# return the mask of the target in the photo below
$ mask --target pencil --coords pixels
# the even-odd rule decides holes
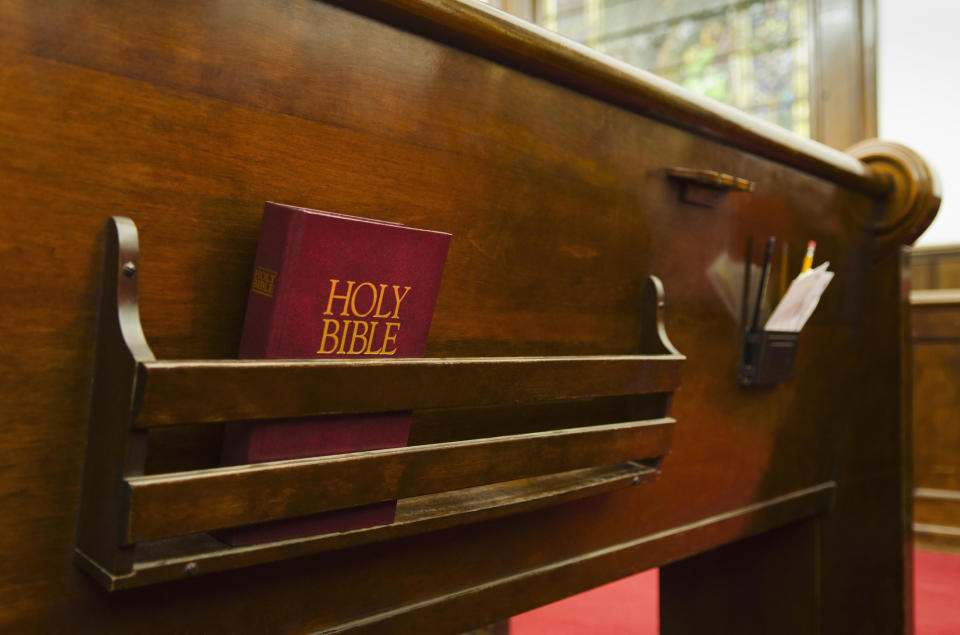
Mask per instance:
[[[812,267],[814,254],[816,247],[816,242],[812,240],[808,242],[806,253],[803,262],[801,270],[801,274],[808,272]]]

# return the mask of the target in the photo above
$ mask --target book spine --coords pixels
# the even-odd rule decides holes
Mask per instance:
[[[282,293],[283,280],[282,273],[291,241],[291,226],[295,217],[291,211],[278,206],[267,205],[263,216],[259,241],[239,349],[239,357],[254,359],[267,357],[276,316],[277,299]]]
[[[239,358],[257,359],[267,357],[278,305],[277,298],[281,295],[283,282],[282,272],[290,242],[290,232],[294,217],[291,211],[278,206],[268,206],[262,217],[260,235],[239,349]],[[221,450],[221,465],[245,464],[251,462],[254,439],[252,438],[253,426],[250,422],[231,422],[226,425]]]

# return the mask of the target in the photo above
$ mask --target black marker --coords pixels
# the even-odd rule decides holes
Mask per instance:
[[[741,299],[741,318],[740,327],[746,333],[748,329],[748,319],[749,301],[748,296],[750,288],[751,271],[753,250],[753,236],[749,235],[746,239],[746,243],[744,263],[743,280]]]
[[[767,241],[761,274],[760,283],[751,326],[751,332],[756,332],[758,329],[759,316],[763,300],[765,296],[771,261],[776,239],[772,235]]]

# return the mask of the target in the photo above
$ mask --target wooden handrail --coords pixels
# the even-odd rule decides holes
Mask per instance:
[[[480,2],[459,0],[332,0],[335,4],[450,45],[624,108],[691,131],[700,135],[808,172],[878,199],[885,199],[891,190],[889,180],[865,162],[815,141],[800,137],[778,126],[696,93]]]

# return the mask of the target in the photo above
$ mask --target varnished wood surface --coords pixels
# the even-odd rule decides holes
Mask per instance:
[[[138,548],[132,576],[104,576],[103,585],[113,589],[123,589],[181,579],[192,564],[194,575],[252,566],[312,555],[316,553],[416,535],[533,510],[650,482],[656,479],[659,470],[633,462],[581,470],[469,489],[398,500],[395,523],[387,525],[286,541],[268,546],[224,548],[222,543],[203,534],[150,543]]]
[[[915,517],[916,523],[944,527],[953,527],[956,531],[943,533],[955,533],[960,532],[960,493],[960,489],[941,490],[924,487],[917,487],[914,492]]]
[[[819,526],[815,521],[807,520],[728,545],[661,568],[659,573],[661,593],[661,631],[667,633],[700,633],[705,622],[711,623],[715,633],[806,635],[820,632],[818,551]],[[726,578],[727,584],[716,584],[717,577]],[[688,610],[691,605],[697,605],[697,611]]]
[[[947,345],[954,344],[960,339],[960,290],[944,290],[940,291],[924,291],[914,292],[911,296],[911,328],[912,339],[916,343],[943,344]]]
[[[514,358],[499,357],[411,360],[314,361],[240,360],[235,362],[173,361],[144,362],[139,370],[136,426],[145,427],[189,423],[422,409],[504,405],[628,395],[674,392],[679,386],[682,355],[627,355],[619,356],[536,357]],[[367,390],[355,390],[356,385],[367,386]]]
[[[130,519],[124,540],[134,542],[248,524],[401,498],[412,497],[619,462],[665,456],[669,450],[674,420],[660,419],[447,443],[223,468],[212,470],[128,478]]]
[[[454,45],[640,113],[689,129],[698,133],[821,176],[866,193],[881,195],[889,189],[886,180],[861,163],[852,160],[848,155],[792,134],[780,127],[749,116],[739,110],[689,91],[659,77],[598,53],[547,30],[478,2],[451,2],[447,0],[379,0],[375,2],[357,2],[353,0],[334,0],[339,4]]]
[[[588,590],[603,583],[653,566],[686,558],[698,552],[701,544],[722,544],[737,539],[747,538],[797,519],[804,519],[823,512],[828,505],[833,483],[825,484],[707,518],[650,536],[646,536],[523,572],[518,575],[501,578],[494,584],[458,590],[436,600],[362,618],[326,632],[360,632],[386,635],[397,632],[415,632],[425,623],[441,632],[457,633],[464,614],[490,614],[488,606],[502,606],[512,613],[518,613],[531,603],[544,604],[559,593],[565,596]],[[714,616],[703,615],[704,622],[716,624]],[[682,609],[689,614],[691,601]],[[695,632],[702,631],[700,621]]]
[[[960,544],[960,294],[958,288],[941,287],[912,291],[911,298],[914,398],[914,528],[918,539],[928,546],[953,547]],[[915,251],[911,256],[912,274],[926,274],[920,283],[951,284],[951,271],[960,261],[960,247],[939,247]]]
[[[960,245],[927,245],[913,248],[911,255],[911,283],[915,294],[919,291],[929,290],[936,292],[948,292],[952,290],[960,289]]]
[[[663,316],[666,305],[662,281],[649,275],[641,304],[641,348],[651,355],[451,358],[403,360],[228,360],[156,361],[142,330],[137,299],[139,241],[135,223],[128,217],[112,217],[106,222],[93,381],[75,563],[110,591],[277,561],[340,547],[416,534],[508,515],[608,491],[623,477],[599,476],[619,462],[633,470],[632,484],[649,481],[670,449],[674,420],[667,417],[683,359],[666,334]],[[645,419],[597,423],[594,412],[568,427],[556,420],[534,432],[477,431],[475,439],[213,469],[163,472],[145,477],[147,436],[143,426],[179,425],[227,421],[366,412],[392,412],[429,407],[492,413],[519,402],[544,416],[543,405],[563,414],[562,421],[583,412],[584,402],[608,401],[644,401]],[[215,530],[338,510],[394,500],[403,512],[392,525],[233,549],[225,548]],[[144,553],[152,553],[159,563],[144,562]]]
[[[11,632],[304,633],[329,630],[456,633],[606,582],[806,518],[820,522],[823,633],[902,633],[906,576],[900,378],[901,284],[897,251],[870,234],[880,189],[860,164],[786,135],[776,158],[739,115],[725,132],[711,131],[713,114],[697,102],[677,126],[624,107],[617,94],[636,85],[633,75],[615,91],[572,90],[559,76],[600,72],[592,63],[550,76],[522,71],[352,11],[318,2],[9,3],[0,6],[0,180],[6,196],[0,231],[3,426],[0,537],[0,629]],[[82,470],[100,259],[98,233],[109,215],[130,215],[141,229],[140,309],[147,338],[161,359],[230,359],[236,352],[262,205],[268,199],[448,231],[454,234],[431,330],[427,356],[615,355],[641,350],[639,300],[646,275],[661,275],[669,299],[668,333],[688,358],[672,411],[678,423],[660,481],[508,517],[108,595],[71,562]],[[772,389],[740,390],[735,382],[740,329],[706,272],[722,255],[740,261],[748,234],[758,241],[771,234],[790,239],[792,270],[810,238],[838,274],[800,340],[794,381]],[[663,170],[677,166],[717,170],[757,182],[752,195],[730,194],[712,209],[683,206]],[[217,427],[189,433],[172,427],[150,437],[147,460],[191,469],[214,466],[220,447]],[[412,438],[472,438],[487,419],[454,411],[416,415]],[[517,430],[549,429],[548,411],[519,409]],[[653,91],[643,98],[671,113],[690,103]],[[492,426],[511,431],[501,411]]]
[[[948,288],[944,289],[915,290],[911,292],[910,298],[911,306],[916,307],[926,307],[937,306],[945,308],[954,308],[960,306],[960,288]],[[914,328],[918,335],[923,335],[923,328]]]

